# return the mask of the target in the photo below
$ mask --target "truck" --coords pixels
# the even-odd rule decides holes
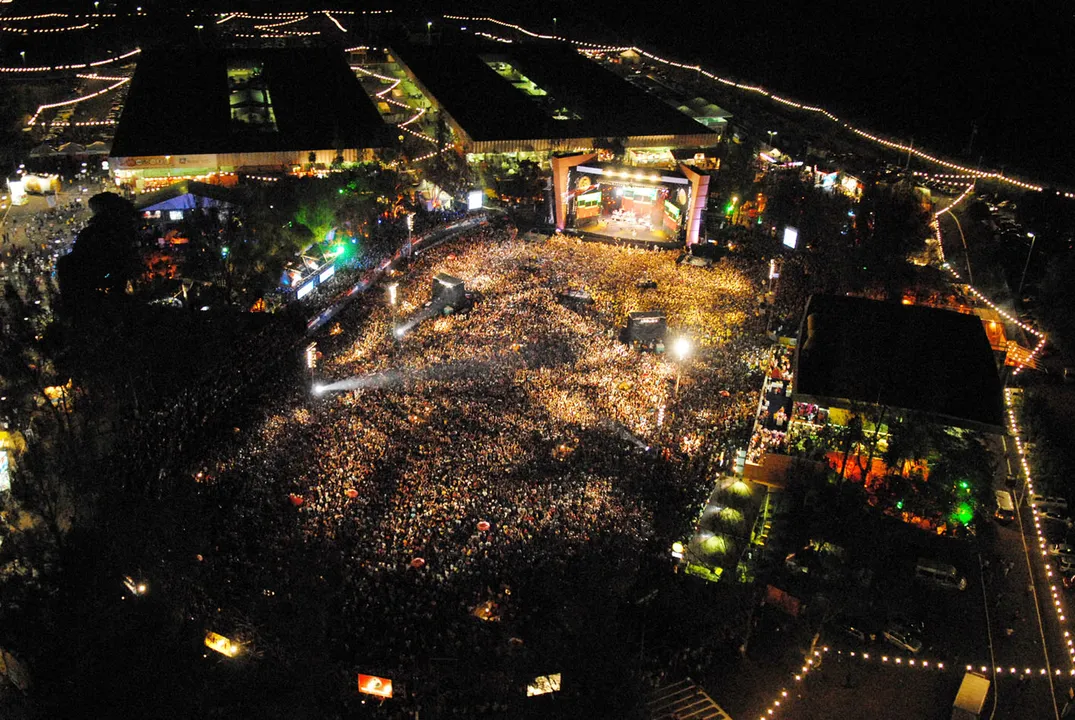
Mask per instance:
[[[973,672],[966,672],[960,686],[953,704],[951,720],[978,720],[981,716],[990,688],[990,680],[980,674]]]

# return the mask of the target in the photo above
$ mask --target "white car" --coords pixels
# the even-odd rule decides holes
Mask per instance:
[[[885,641],[897,647],[913,654],[917,654],[921,650],[923,645],[922,640],[903,628],[894,627],[884,631],[883,636]]]

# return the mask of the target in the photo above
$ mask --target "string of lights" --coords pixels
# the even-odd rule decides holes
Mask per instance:
[[[974,188],[974,182],[966,186],[962,193],[951,202],[951,203],[940,210],[934,213],[934,217],[939,219],[942,214],[949,211],[959,204],[973,192]]]
[[[123,79],[101,90],[86,95],[59,102],[40,105],[27,124],[27,126],[31,126],[35,125],[40,114],[45,110],[64,106],[77,104],[105,94],[114,90],[129,82],[128,77]]]
[[[483,32],[475,32],[474,34],[478,36],[484,37],[501,43],[508,44],[512,44],[514,41],[510,39],[503,38],[489,33]]]
[[[1046,576],[1051,580],[1050,587],[1054,609],[1062,629],[1062,637],[1071,667],[1069,674],[1075,677],[1075,641],[1066,625],[1067,620],[1060,594],[1060,588],[1055,584],[1053,568],[1050,564],[1045,535],[1041,523],[1040,511],[1036,503],[1030,503],[1040,551],[1045,562]],[[1026,482],[1027,494],[1032,495],[1036,493],[1030,467],[1027,447],[1017,421],[1014,400],[1017,393],[1021,396],[1021,390],[1005,388],[1005,402],[1008,415],[1009,431],[1015,442],[1019,464]]]
[[[775,94],[761,86],[742,83],[716,75],[697,64],[691,65],[667,59],[637,47],[614,47],[576,41],[557,35],[549,35],[530,31],[519,25],[502,21],[488,16],[477,17],[453,15],[443,15],[444,19],[469,22],[487,22],[507,28],[536,39],[555,40],[599,52],[621,52],[630,50],[651,60],[680,69],[694,71],[709,79],[740,90],[761,95],[788,107],[820,115],[861,137],[884,147],[908,153],[921,160],[982,179],[991,180],[1027,190],[1039,192],[1045,190],[1042,185],[1026,182],[997,171],[983,171],[948,161],[903,143],[887,139],[857,127],[819,106],[805,104]],[[1075,192],[1062,192],[1058,190],[1057,194],[1067,198],[1075,198]]]
[[[124,76],[106,76],[95,73],[77,73],[76,77],[81,79],[106,81],[117,82],[128,78]]]
[[[334,23],[339,30],[344,33],[348,32],[338,20],[328,11],[324,11],[324,15],[333,23]]]
[[[117,120],[102,120],[80,121],[65,121],[54,120],[46,122],[38,122],[34,124],[38,126],[51,128],[80,127],[113,126],[117,124]]]
[[[23,66],[9,67],[0,67],[0,73],[29,73],[50,72],[85,69],[93,67],[98,67],[122,61],[141,53],[140,47],[115,57],[109,58],[88,63],[80,63],[61,65],[27,67]]]
[[[80,25],[54,28],[21,28],[10,26],[0,26],[0,32],[6,32],[23,35],[38,34],[51,34],[76,31],[87,29],[94,29],[100,26],[95,23],[91,23],[87,22]]]
[[[309,18],[309,14],[302,14],[301,16],[273,23],[254,25],[255,29],[262,30],[269,30],[297,23],[301,22]]]

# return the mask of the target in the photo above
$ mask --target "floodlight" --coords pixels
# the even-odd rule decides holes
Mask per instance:
[[[680,336],[674,341],[673,348],[674,353],[679,360],[683,360],[690,354],[691,348],[691,342],[686,336]]]

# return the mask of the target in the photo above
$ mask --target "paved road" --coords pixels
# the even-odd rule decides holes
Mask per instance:
[[[1025,485],[1015,489],[1019,510],[1016,521],[1007,526],[997,526],[992,562],[986,571],[991,597],[991,626],[996,664],[1002,676],[1023,675],[1028,668],[1037,679],[1034,683],[1023,682],[1005,692],[1005,682],[999,685],[996,718],[1058,718],[1068,698],[1068,690],[1075,682],[1064,633],[1070,631],[1067,620],[1061,622],[1053,603],[1057,598],[1067,607],[1070,603],[1057,575],[1049,576],[1050,569],[1041,551],[1033,511],[1025,503]],[[996,438],[994,449],[1001,460],[995,480],[995,489],[1005,489],[1004,479],[1008,474],[1019,475],[1018,458],[1013,441],[1009,438]],[[1045,533],[1062,532],[1062,527],[1050,527],[1053,521],[1039,520]]]

